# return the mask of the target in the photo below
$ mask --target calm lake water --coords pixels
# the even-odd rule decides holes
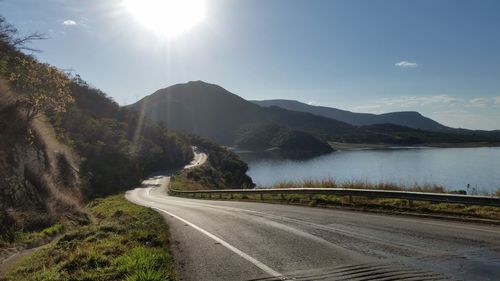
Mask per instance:
[[[386,182],[406,185],[421,184],[436,184],[441,185],[450,190],[466,189],[466,185],[471,184],[470,192],[475,187],[477,194],[488,194],[500,189],[500,147],[490,148],[423,148],[367,150],[355,150],[337,151],[330,154],[303,161],[276,159],[250,153],[240,153],[241,157],[249,164],[249,174],[258,186],[269,186],[284,181],[301,181],[307,179],[333,179],[339,182],[354,181],[360,181],[372,183]]]

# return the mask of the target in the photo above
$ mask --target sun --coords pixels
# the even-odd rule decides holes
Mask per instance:
[[[205,0],[124,0],[124,5],[127,9],[139,22],[156,32],[167,37],[174,37],[192,28],[205,18],[206,10]]]

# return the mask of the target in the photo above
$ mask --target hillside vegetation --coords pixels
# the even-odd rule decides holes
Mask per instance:
[[[80,160],[70,147],[57,141],[52,127],[41,120],[30,120],[17,108],[15,96],[3,85],[0,86],[0,224],[0,241],[14,241],[16,237],[16,231],[20,229],[31,231],[47,227],[55,223],[63,216],[77,216],[81,215],[82,194],[80,188],[81,182],[78,171]]]
[[[171,187],[174,189],[183,190],[188,189],[192,190],[213,189],[230,189],[251,188],[255,186],[252,180],[246,173],[248,169],[247,164],[240,159],[235,153],[212,142],[204,138],[194,135],[190,136],[190,142],[204,152],[208,154],[208,161],[203,165],[185,170],[180,171],[173,176],[171,180]]]
[[[53,123],[59,130],[61,138],[72,144],[84,159],[81,166],[81,173],[85,181],[85,191],[88,197],[102,196],[125,190],[140,184],[140,180],[152,172],[180,167],[189,162],[193,156],[189,142],[187,138],[148,120],[140,117],[138,113],[121,108],[100,91],[92,88],[80,81],[73,80],[70,86],[71,93],[75,101],[65,112],[51,119]]]
[[[282,126],[271,124],[253,124],[249,126],[245,126],[240,130],[239,135],[235,142],[235,146],[239,149],[257,151],[266,151],[281,156],[285,156],[293,158],[305,158],[317,156],[326,153],[332,152],[333,150],[329,144],[309,134],[302,132],[303,131],[292,130]]]
[[[66,218],[73,220],[86,216],[81,204],[89,199],[124,191],[140,184],[141,179],[152,172],[183,166],[191,160],[193,155],[188,139],[177,133],[119,106],[102,92],[90,86],[77,75],[72,77],[47,64],[40,63],[34,57],[24,54],[25,43],[38,36],[19,37],[17,30],[0,17],[0,216],[0,242],[13,242],[19,237],[17,233],[40,230]]]

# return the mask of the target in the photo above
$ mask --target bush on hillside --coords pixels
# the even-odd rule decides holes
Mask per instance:
[[[255,186],[251,178],[246,173],[248,169],[248,165],[243,161],[233,152],[210,141],[202,137],[192,135],[190,138],[190,142],[208,154],[208,158],[209,166],[205,165],[199,168],[191,169],[191,174],[190,178],[195,180],[203,178],[209,178],[206,183],[212,182],[214,184],[207,184],[206,188],[210,188],[214,189],[219,188],[250,188]]]
[[[323,154],[332,152],[333,150],[329,144],[305,132],[294,130],[275,124],[251,124],[242,127],[239,132],[239,136],[236,142],[236,146],[241,149],[259,151],[270,151],[282,157],[291,158],[307,158],[317,156]]]

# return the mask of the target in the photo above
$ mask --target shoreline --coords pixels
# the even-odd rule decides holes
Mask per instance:
[[[402,149],[407,148],[411,149],[426,148],[468,148],[491,147],[500,147],[500,143],[483,142],[461,143],[430,143],[414,145],[404,145],[380,144],[353,143],[330,142],[329,143],[331,147],[336,150],[357,150],[380,149]]]

